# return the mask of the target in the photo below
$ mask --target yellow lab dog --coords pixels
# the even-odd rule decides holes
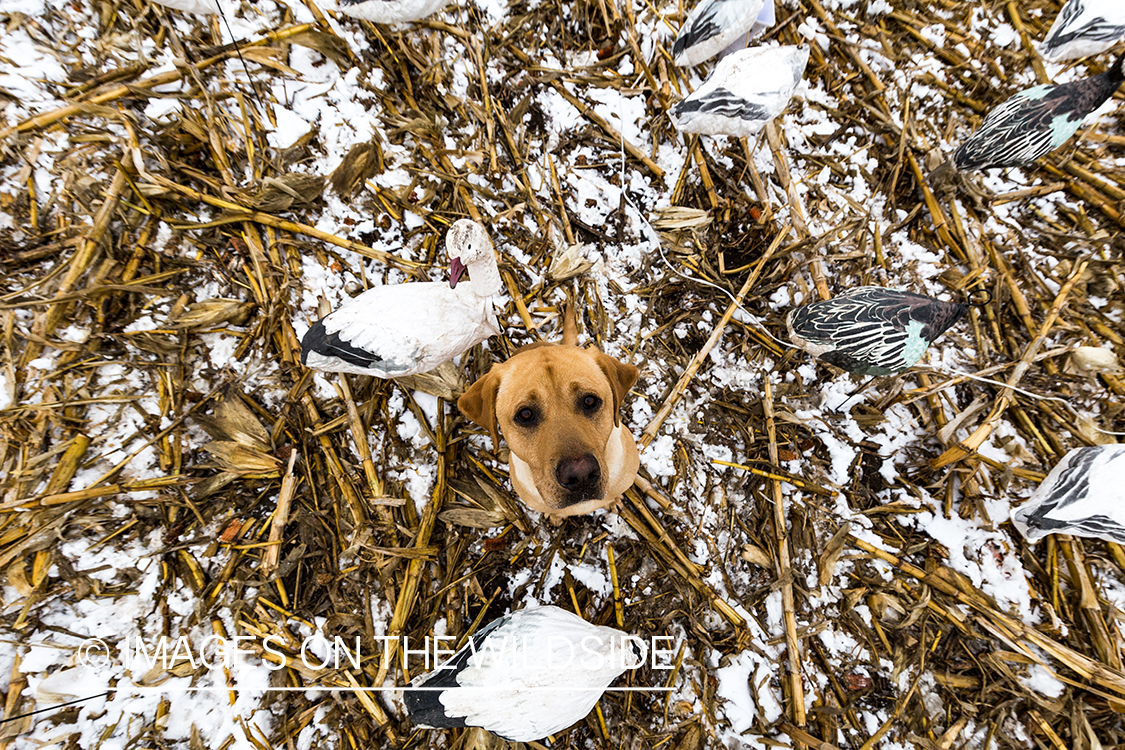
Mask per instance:
[[[535,343],[522,348],[506,362],[495,364],[458,399],[458,407],[467,418],[490,431],[494,446],[499,447],[498,425],[510,448],[509,474],[516,492],[527,506],[547,514],[552,521],[614,505],[634,480],[640,464],[634,436],[622,425],[618,414],[624,397],[638,377],[638,368],[614,359],[592,346],[585,349],[578,347],[576,325],[572,310],[565,314],[562,344]]]

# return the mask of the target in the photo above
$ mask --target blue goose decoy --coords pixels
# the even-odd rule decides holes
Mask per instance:
[[[1038,85],[1015,94],[989,113],[980,128],[956,148],[951,163],[960,172],[998,167],[1003,168],[1025,166],[1060,147],[1075,134],[1085,116],[1094,111],[1110,98],[1125,80],[1125,55],[1121,55],[1102,73],[1068,83]]]
[[[476,222],[464,218],[453,224],[446,236],[446,250],[451,262],[451,276],[448,285],[443,282],[425,282],[377,286],[352,299],[311,326],[302,339],[302,363],[313,369],[392,378],[426,372],[450,360],[481,341],[500,332],[491,298],[503,288],[493,247],[485,228]],[[458,287],[458,282],[467,268],[471,274],[469,282]]]
[[[1120,0],[1067,0],[1040,47],[1041,54],[1047,59],[1056,62],[1099,54],[1108,50],[1125,37],[1125,3]]]
[[[872,286],[855,287],[829,300],[819,301],[792,310],[787,317],[788,334],[793,344],[816,357],[858,376],[874,376],[898,374],[910,368],[920,360],[930,344],[964,316],[970,304],[941,301],[924,295]]]
[[[473,635],[467,644],[439,668],[412,681],[402,694],[409,716],[416,725],[429,728],[481,727],[511,741],[531,742],[567,728],[586,716],[616,677],[643,664],[648,651],[643,641],[614,628],[592,625],[579,616],[553,605],[520,610],[495,620]]]
[[[1063,533],[1125,544],[1125,444],[1109,444],[1071,450],[1052,470],[1031,496],[1027,502],[1012,513],[1012,520],[1017,529],[1032,543],[1052,533]]]
[[[683,132],[741,137],[756,134],[772,119],[783,111],[800,83],[809,57],[809,47],[794,46],[749,48],[738,51],[720,60],[701,87],[671,108],[668,113],[676,127]]]

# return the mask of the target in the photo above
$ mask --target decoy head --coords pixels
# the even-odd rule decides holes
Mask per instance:
[[[493,256],[494,251],[486,229],[480,224],[467,218],[453,223],[446,236],[446,249],[450,262],[450,287],[455,288],[465,270],[475,262]]]

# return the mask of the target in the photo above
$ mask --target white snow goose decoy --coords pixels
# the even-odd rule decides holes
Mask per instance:
[[[336,0],[337,10],[351,17],[386,24],[409,22],[420,20],[436,12],[448,4],[448,0]]]
[[[744,44],[747,39],[755,37],[775,23],[775,13],[774,0],[703,0],[687,17],[673,44],[673,55],[676,66],[689,67],[703,62],[735,44]]]
[[[677,128],[683,132],[741,137],[756,134],[772,119],[784,110],[800,82],[809,57],[809,47],[802,45],[740,50],[720,60],[711,74],[699,89],[672,107],[669,114]]]
[[[152,2],[175,10],[193,14],[217,14],[223,11],[223,6],[219,3],[223,0],[152,0]],[[239,3],[235,0],[225,0],[229,10],[233,11],[237,9]]]
[[[485,228],[477,222],[463,219],[453,224],[446,236],[446,252],[450,259],[451,273],[450,282],[419,282],[375,287],[354,298],[312,325],[302,339],[302,363],[313,369],[392,378],[426,372],[453,358],[488,337],[500,333],[492,301],[502,285],[493,247]],[[469,283],[458,286],[458,282],[466,268],[471,272]]]
[[[1013,523],[1029,541],[1034,542],[1052,533],[1063,533],[1125,544],[1125,444],[1111,444],[1073,449],[1054,468],[1025,503],[1011,514]]]
[[[529,742],[565,729],[586,716],[612,681],[627,670],[641,666],[647,655],[646,643],[614,628],[592,625],[576,615],[553,605],[520,610],[499,618],[473,635],[465,646],[439,668],[414,680],[402,693],[408,713],[415,724],[427,728],[481,727],[511,741]]]
[[[1041,54],[1047,59],[1056,62],[1099,54],[1110,49],[1125,36],[1125,3],[1120,0],[1069,0],[1060,12],[1040,47]]]

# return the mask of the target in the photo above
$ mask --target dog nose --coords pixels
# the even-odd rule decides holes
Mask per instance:
[[[596,458],[590,453],[574,458],[568,458],[560,460],[556,468],[556,477],[559,484],[565,489],[575,491],[593,487],[600,479],[600,467]]]

